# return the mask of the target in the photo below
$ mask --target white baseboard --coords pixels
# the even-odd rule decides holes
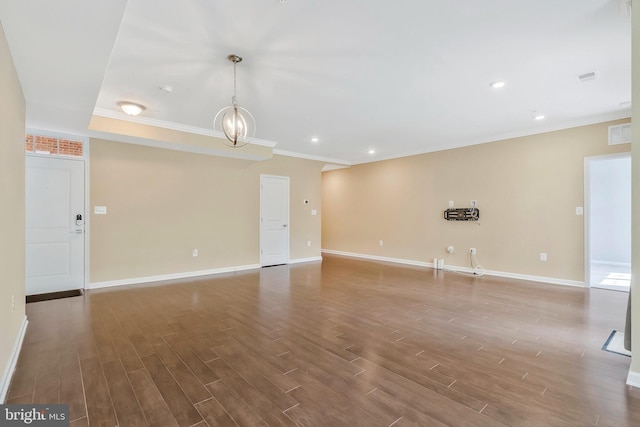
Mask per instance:
[[[521,280],[538,282],[552,284],[575,287],[589,287],[583,282],[564,279],[541,276],[526,275],[522,274],[506,272],[495,271],[489,270],[485,270],[484,274],[492,276],[508,278]]]
[[[492,276],[553,284],[577,287],[586,287],[584,282],[549,277],[528,275],[506,272],[487,270],[483,270],[483,274]],[[433,263],[402,259],[376,256],[323,249],[322,253],[332,254],[363,259],[390,262],[400,264],[434,268]],[[473,273],[476,271],[468,267],[445,265],[446,269],[467,273]]]
[[[247,265],[195,271],[171,274],[150,276],[124,279],[109,281],[95,282],[89,283],[86,289],[96,289],[110,287],[131,285],[156,282],[172,280],[177,280],[226,273],[243,271],[262,268],[259,264]],[[303,258],[289,260],[289,264],[293,264],[309,262],[322,261],[322,256],[317,257]]]
[[[26,333],[28,323],[27,316],[25,315],[19,332],[17,337],[8,363],[6,367],[0,383],[0,404],[5,402],[13,374],[15,370],[22,346],[23,341]]]
[[[633,387],[640,388],[640,373],[636,372],[634,372],[630,370],[627,377],[626,384],[629,385]]]
[[[291,259],[289,260],[289,264],[294,264],[311,262],[322,261],[322,256],[319,256],[315,257],[301,258],[295,259]]]
[[[110,281],[96,282],[89,283],[86,289],[95,289],[109,287],[130,285],[172,280],[198,277],[232,272],[236,272],[260,268],[260,264],[250,264],[252,265],[247,265],[195,271],[170,274],[123,279]]]
[[[356,258],[386,262],[408,265],[426,267],[433,267],[433,263],[410,260],[395,258],[385,257],[363,254],[331,250],[326,249],[322,249],[322,252],[325,253],[349,257]]]

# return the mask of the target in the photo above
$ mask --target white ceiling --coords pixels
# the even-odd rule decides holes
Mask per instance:
[[[245,59],[238,66],[238,102],[256,116],[258,140],[277,142],[276,149],[354,164],[519,136],[629,116],[631,92],[631,23],[623,0],[413,0],[393,1],[371,0],[130,0],[91,1],[81,0],[0,0],[0,15],[27,102],[27,127],[91,136],[87,126],[91,115],[122,115],[115,103],[127,99],[147,106],[139,120],[163,126],[210,131],[216,111],[231,103],[233,68],[226,55],[236,53]],[[579,82],[577,75],[597,71],[596,80]],[[506,86],[499,90],[488,87],[495,80],[505,80]],[[158,89],[162,83],[174,86],[171,94]],[[535,114],[545,114],[544,121],[532,120]]]

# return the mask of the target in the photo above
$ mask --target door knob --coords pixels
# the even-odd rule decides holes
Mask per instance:
[[[287,227],[287,224],[284,224],[283,227]]]

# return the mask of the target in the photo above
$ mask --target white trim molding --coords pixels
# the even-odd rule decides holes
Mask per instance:
[[[92,115],[119,120],[161,128],[199,135],[215,137],[224,139],[225,135],[221,132],[217,132],[213,130],[155,119],[154,118],[138,116],[134,117],[115,111],[99,108],[95,108]],[[255,138],[251,140],[250,144],[264,146],[272,148],[276,146],[277,142],[276,142]]]
[[[410,260],[395,258],[385,257],[363,254],[331,250],[326,249],[322,249],[322,253],[332,254],[342,256],[356,258],[379,261],[407,265],[426,267],[434,267],[433,263]]]
[[[640,373],[636,372],[634,372],[630,370],[627,377],[626,384],[636,388],[640,388]]]
[[[330,163],[338,165],[345,167],[351,166],[351,162],[346,160],[313,155],[285,150],[277,149],[273,148],[273,155],[280,155],[290,157],[300,158]]]
[[[523,274],[497,271],[487,270],[483,270],[483,274],[493,276],[552,284],[576,287],[586,287],[585,282],[540,276],[527,275]],[[433,263],[402,259],[376,256],[371,255],[346,252],[323,249],[323,253],[331,254],[349,257],[408,265],[423,267],[429,267],[434,268]],[[462,267],[450,265],[445,265],[445,270],[469,273],[474,274],[476,270],[466,267]]]
[[[322,261],[322,256],[319,256],[315,257],[302,258],[294,259],[290,259],[288,263],[291,264],[295,264],[313,262]]]
[[[22,346],[26,332],[28,323],[27,316],[25,315],[19,332],[17,337],[8,363],[3,374],[0,384],[0,403],[4,403],[6,399],[10,384],[15,370]]]
[[[567,286],[576,287],[588,287],[584,282],[565,279],[556,278],[541,276],[528,275],[515,273],[495,271],[489,270],[484,270],[484,274],[487,275],[515,279],[529,281],[544,283]]]
[[[101,288],[121,286],[141,284],[164,281],[190,278],[221,274],[224,273],[244,271],[261,268],[259,264],[249,264],[251,265],[246,265],[213,269],[186,272],[162,275],[158,275],[141,277],[89,283],[86,289],[97,289]]]

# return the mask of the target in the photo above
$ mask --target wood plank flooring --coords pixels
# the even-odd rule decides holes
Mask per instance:
[[[640,391],[624,385],[631,359],[600,350],[612,329],[623,330],[627,294],[613,291],[564,287],[484,276],[480,278],[326,255],[323,262],[270,268],[186,281],[86,291],[85,296],[27,304],[29,327],[6,403],[68,403],[73,426],[462,426],[640,426]]]

